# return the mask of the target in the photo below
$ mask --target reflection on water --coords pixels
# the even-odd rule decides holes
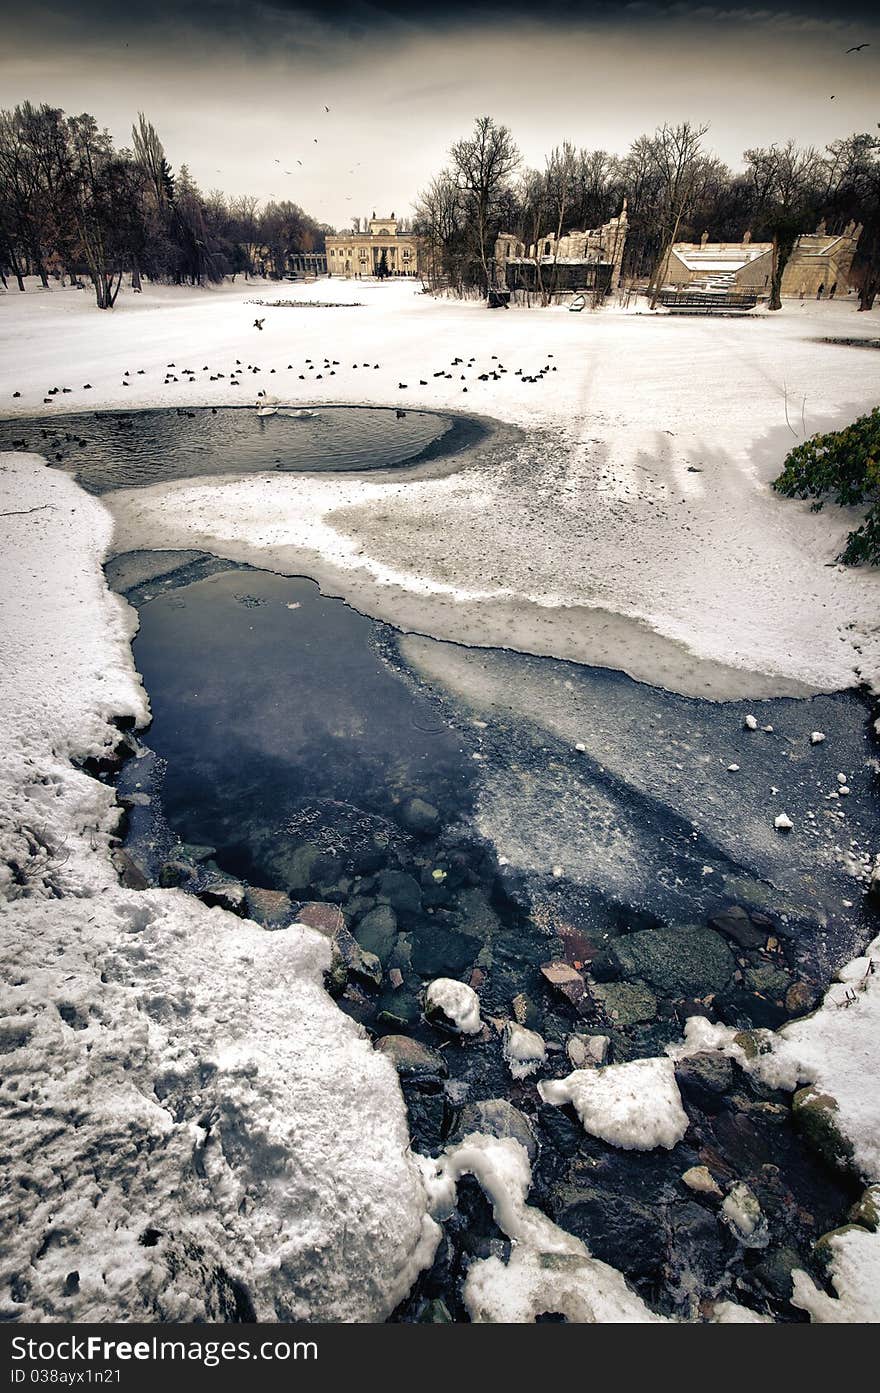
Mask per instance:
[[[390,671],[374,646],[376,626],[337,600],[322,597],[313,582],[236,568],[163,593],[143,606],[133,653],[151,699],[153,722],[147,741],[167,766],[162,789],[163,812],[172,831],[185,842],[212,845],[223,869],[277,889],[304,890],[312,875],[297,885],[291,862],[302,866],[316,850],[333,862],[321,874],[325,881],[353,874],[368,843],[389,847],[401,834],[395,820],[406,800],[420,797],[430,802],[447,823],[469,803],[471,770],[461,740],[428,699]]]
[[[84,489],[99,494],[121,487],[144,486],[187,477],[276,470],[301,472],[356,471],[393,467],[464,448],[481,440],[486,430],[475,421],[420,411],[345,407],[314,407],[314,415],[299,417],[281,408],[275,416],[259,417],[254,409],[204,408],[85,413],[63,417],[0,419],[0,451],[26,449],[46,455],[50,463],[73,471]]]

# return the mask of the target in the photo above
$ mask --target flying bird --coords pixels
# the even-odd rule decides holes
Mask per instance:
[[[860,52],[863,49],[870,46],[870,42],[864,42],[846,50],[846,53]]]
[[[328,113],[329,113],[330,110],[329,106],[325,105],[324,108],[325,112]]]
[[[301,160],[297,159],[296,162],[301,167],[303,162]]]

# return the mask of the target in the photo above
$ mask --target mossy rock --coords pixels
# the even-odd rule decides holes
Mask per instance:
[[[852,1144],[842,1131],[838,1118],[838,1106],[833,1097],[808,1086],[797,1091],[792,1100],[793,1120],[807,1145],[832,1169],[850,1177],[856,1172],[853,1160],[854,1153]]]
[[[863,1232],[860,1225],[849,1223],[828,1232],[820,1237],[813,1246],[812,1257],[823,1273],[827,1273],[837,1256],[833,1240],[848,1233]]]
[[[861,1197],[851,1208],[848,1215],[849,1223],[858,1225],[871,1231],[876,1231],[880,1225],[880,1185],[874,1185],[867,1188]]]
[[[626,979],[639,978],[661,993],[676,997],[696,998],[721,991],[731,982],[736,966],[735,960],[723,937],[713,930],[702,926],[676,928],[670,927],[637,931],[621,936],[609,947],[608,955],[616,964],[621,975]]]

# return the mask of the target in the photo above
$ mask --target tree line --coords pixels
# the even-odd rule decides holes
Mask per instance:
[[[707,230],[712,241],[740,241],[747,229],[754,240],[773,244],[769,308],[779,309],[782,277],[798,236],[824,220],[829,232],[842,232],[851,221],[863,226],[851,274],[862,310],[871,309],[880,286],[880,138],[858,133],[819,149],[790,140],[744,151],[742,170],[734,172],[705,146],[708,127],[690,122],[663,126],[634,140],[623,157],[562,142],[548,154],[541,169],[526,168],[510,130],[487,115],[476,120],[472,134],[450,146],[448,163],[418,196],[414,226],[423,241],[428,278],[462,293],[474,288],[485,294],[494,280],[493,247],[499,231],[511,233],[528,246],[547,236],[599,227],[618,213],[627,198],[628,229],[623,272],[624,281],[644,280],[654,302],[668,271],[671,248],[676,241],[698,241]],[[553,292],[552,275],[541,291],[546,304]]]
[[[132,147],[116,151],[111,136],[89,115],[68,116],[58,108],[26,102],[12,110],[0,110],[0,279],[6,287],[10,277],[23,292],[27,275],[38,275],[46,287],[50,277],[91,282],[99,309],[113,308],[124,274],[130,274],[135,291],[143,279],[174,284],[211,284],[238,273],[284,275],[292,252],[323,251],[327,228],[291,202],[270,202],[262,207],[254,196],[230,198],[218,190],[203,194],[185,165],[173,172],[155,128],[142,113],[132,131]]]

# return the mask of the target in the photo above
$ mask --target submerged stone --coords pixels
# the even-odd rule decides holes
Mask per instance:
[[[385,965],[394,948],[397,937],[397,918],[392,908],[387,905],[380,905],[363,917],[353,930],[354,937],[363,948],[372,953]]]
[[[459,1141],[471,1133],[480,1133],[499,1138],[511,1138],[519,1142],[525,1149],[532,1164],[536,1161],[539,1150],[539,1142],[532,1124],[526,1115],[502,1097],[466,1104],[461,1111],[456,1128],[450,1138],[450,1142]]]
[[[793,1122],[811,1149],[834,1170],[847,1175],[853,1172],[853,1145],[842,1131],[838,1119],[838,1107],[835,1099],[811,1086],[798,1089],[792,1100]],[[867,1080],[866,1087],[873,1086]]]
[[[440,816],[436,807],[420,798],[416,797],[407,801],[401,808],[400,817],[405,827],[410,831],[418,835],[428,836],[437,830],[440,822]]]
[[[620,1027],[652,1020],[657,1016],[657,1001],[650,989],[637,983],[617,982],[591,984],[589,989],[591,997],[599,1004],[607,1017]]]
[[[390,1034],[380,1038],[375,1045],[376,1050],[389,1058],[402,1078],[447,1077],[448,1067],[441,1053],[405,1035]]]
[[[622,976],[640,978],[662,993],[678,997],[698,997],[722,990],[730,981],[736,966],[732,953],[720,935],[713,930],[697,926],[686,928],[669,928],[642,930],[623,935],[612,943],[606,955]]]

